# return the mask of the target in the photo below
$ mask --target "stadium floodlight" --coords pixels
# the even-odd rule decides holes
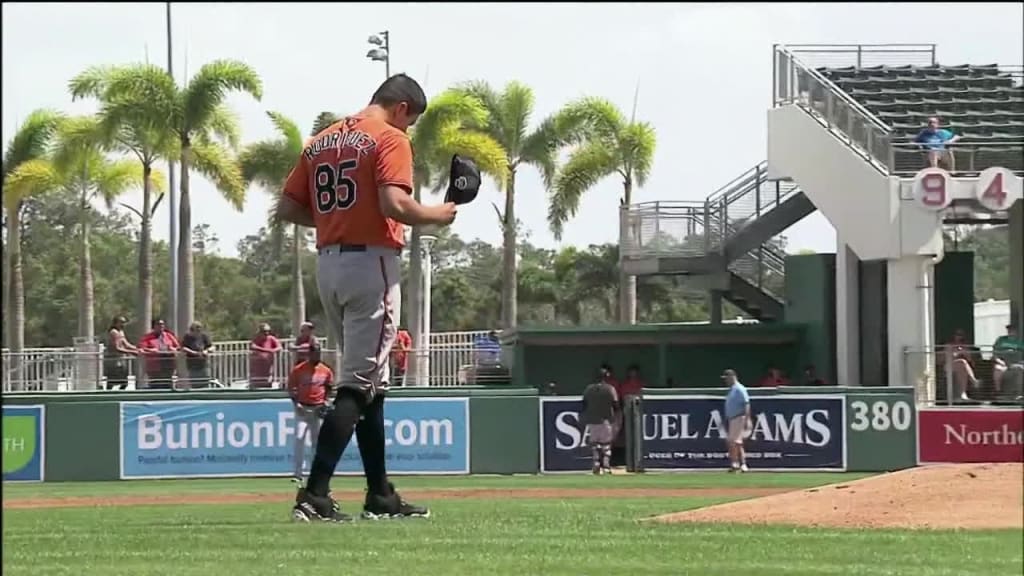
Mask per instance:
[[[367,40],[368,44],[379,47],[371,49],[367,52],[366,57],[372,61],[385,63],[385,70],[386,78],[390,78],[390,56],[389,35],[389,31],[383,31],[379,33],[369,36]]]

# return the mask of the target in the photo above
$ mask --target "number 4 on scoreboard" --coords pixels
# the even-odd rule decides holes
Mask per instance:
[[[979,174],[975,190],[977,200],[985,208],[992,211],[1004,211],[1020,196],[1020,191],[1013,188],[1020,188],[1020,181],[1010,170],[1000,167],[990,167]]]

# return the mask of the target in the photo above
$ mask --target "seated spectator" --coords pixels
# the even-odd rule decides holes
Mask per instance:
[[[403,328],[399,328],[396,335],[396,340],[392,348],[390,362],[391,360],[391,373],[392,383],[396,385],[400,383],[404,386],[404,377],[408,370],[409,355],[413,347],[411,336],[407,329]]]
[[[475,362],[476,366],[495,366],[501,364],[501,349],[497,331],[491,330],[485,335],[476,337],[473,344],[474,348]]]
[[[1015,325],[1006,325],[1007,334],[999,337],[993,345],[993,379],[996,392],[1002,392],[1002,380],[1009,367],[1019,364],[1024,364],[1024,339],[1021,339]]]
[[[272,387],[272,376],[276,354],[282,350],[280,342],[272,333],[270,325],[266,323],[261,323],[257,333],[250,343],[250,372],[249,376],[250,388],[256,389]]]
[[[145,370],[149,380],[147,387],[153,389],[171,389],[175,372],[176,356],[180,348],[180,344],[174,334],[167,328],[163,319],[155,319],[152,323],[152,330],[143,336],[139,344],[140,353],[144,358]]]
[[[759,382],[758,387],[775,387],[790,385],[790,380],[786,378],[781,370],[774,366],[768,366],[767,373]]]
[[[128,320],[122,316],[118,316],[113,319],[109,328],[104,349],[104,372],[107,382],[107,389],[127,389],[131,358],[139,354],[139,349],[128,341],[123,330]]]
[[[638,366],[634,364],[627,367],[627,372],[626,379],[618,384],[616,390],[621,401],[625,401],[628,396],[642,395],[642,390],[645,385],[640,376],[640,371]]]
[[[816,367],[812,364],[805,367],[801,384],[803,386],[825,386],[826,382],[816,374]]]
[[[961,400],[971,400],[967,393],[968,389],[975,390],[979,387],[980,380],[975,376],[974,364],[975,357],[980,351],[978,347],[970,345],[967,341],[965,331],[961,329],[956,329],[951,340],[945,348],[945,365],[952,367],[952,374],[947,374],[947,378],[952,378],[955,397]]]
[[[183,389],[198,388],[208,388],[210,383],[209,355],[216,350],[210,337],[204,330],[201,322],[194,322],[190,327],[189,331],[182,339],[182,349],[185,354],[185,362],[188,374],[188,378]]]
[[[920,149],[926,150],[928,167],[939,167],[941,162],[946,163],[946,169],[952,172],[956,169],[953,153],[945,147],[949,144],[953,144],[961,138],[955,135],[949,130],[940,127],[940,120],[936,117],[930,117],[928,121],[928,125],[915,137],[914,142],[920,145]]]
[[[311,346],[315,345],[319,346],[319,342],[315,334],[315,326],[313,322],[305,321],[300,326],[299,333],[289,347],[289,350],[295,353],[294,365],[300,364],[308,359],[308,353]]]

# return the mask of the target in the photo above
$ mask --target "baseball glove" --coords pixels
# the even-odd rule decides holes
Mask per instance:
[[[481,174],[475,162],[470,158],[458,155],[454,155],[451,162],[449,178],[449,183],[445,197],[445,202],[452,202],[458,205],[470,203],[477,196],[481,183]]]

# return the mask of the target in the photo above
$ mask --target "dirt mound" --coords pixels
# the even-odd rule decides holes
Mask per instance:
[[[751,524],[779,524],[822,527],[963,529],[1024,528],[1024,464],[995,464],[937,465],[910,469],[852,482],[832,485],[660,516],[651,520],[671,523],[682,522],[725,522]]]
[[[486,499],[510,499],[629,498],[661,497],[696,498],[749,498],[781,493],[787,490],[775,488],[689,488],[685,489],[603,488],[596,487],[575,489],[537,488],[508,489],[418,490],[403,491],[403,496],[417,500]],[[245,504],[286,502],[294,498],[294,493],[209,493],[211,494],[132,495],[109,497],[30,498],[3,500],[3,509],[65,508],[70,507],[170,505],[193,504]],[[347,490],[335,492],[334,497],[339,500],[362,501],[364,494],[360,491]]]

